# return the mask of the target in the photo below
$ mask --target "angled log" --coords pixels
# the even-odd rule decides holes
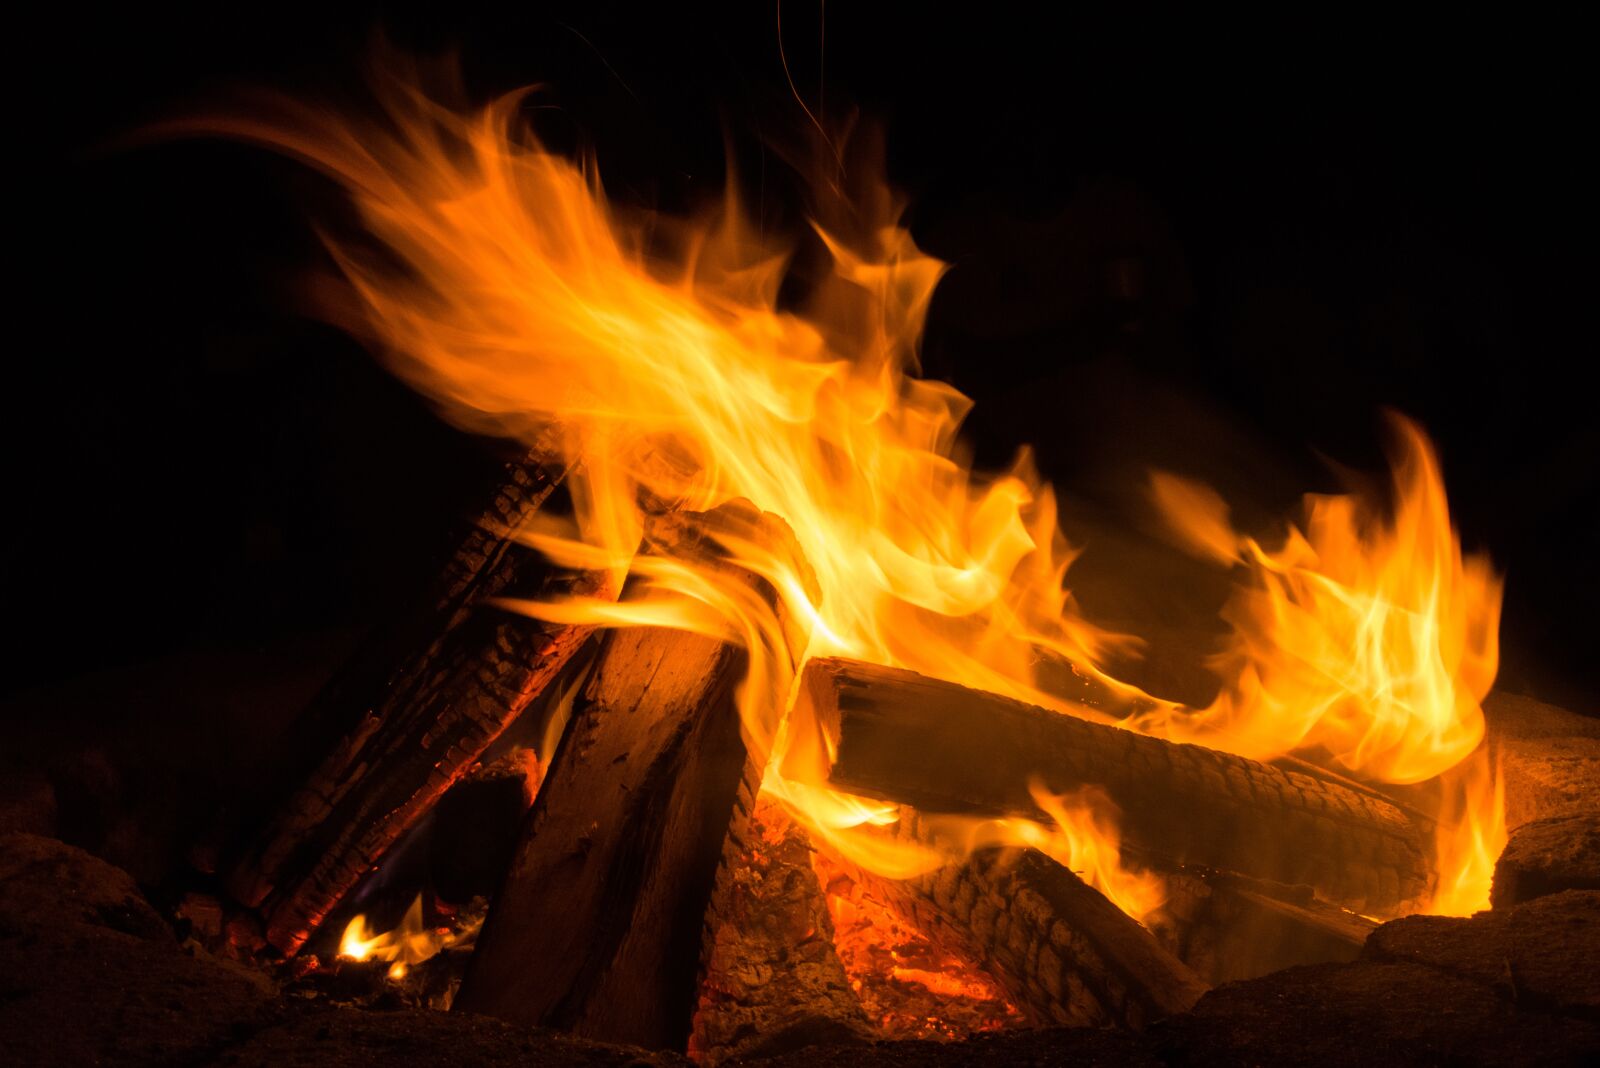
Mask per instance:
[[[905,881],[879,880],[880,886],[927,934],[981,963],[1036,1026],[1114,1026],[1135,1028],[1188,1010],[1208,988],[1193,972],[1159,943],[1153,934],[1056,861],[1034,849],[987,849],[930,873]],[[893,835],[935,845],[926,820],[904,806]]]
[[[1310,886],[1291,886],[1195,866],[1185,866],[1163,874],[1169,896],[1160,921],[1154,924],[1158,940],[1211,985],[1259,977],[1291,966],[1349,961],[1358,958],[1369,934],[1379,926],[1375,921],[1317,899]]]
[[[339,902],[409,828],[528,706],[592,634],[592,627],[547,625],[483,605],[500,594],[545,597],[566,593],[607,594],[604,575],[557,573],[511,536],[547,499],[560,478],[532,459],[509,467],[506,480],[485,513],[469,527],[422,609],[396,622],[319,700],[315,716],[348,722],[342,737],[256,835],[228,871],[227,882],[233,897],[262,914],[267,941],[282,953],[293,956]],[[379,675],[373,665],[387,661],[388,673]]]
[[[552,1026],[588,1037],[661,1049],[686,1048],[703,945],[703,921],[729,830],[748,818],[761,756],[748,754],[735,699],[748,660],[745,650],[706,635],[641,626],[610,632],[525,824],[510,870],[497,895],[455,1005],[520,1024]],[[721,558],[707,532],[731,521],[744,525],[744,536],[785,537],[781,521],[742,507],[697,516],[677,515],[654,531],[655,551],[696,560],[749,588],[779,613],[777,595],[763,580]],[[792,659],[803,645],[803,634],[786,627],[790,648],[772,652]]]
[[[1057,793],[1088,785],[1103,787],[1120,810],[1124,841],[1172,864],[1195,863],[1278,882],[1309,885],[1326,901],[1368,914],[1398,914],[1423,899],[1431,884],[1431,827],[1374,793],[1194,745],[1176,744],[895,669],[827,658],[807,665],[798,711],[827,736],[835,754],[829,782],[852,792],[912,805],[924,810],[1021,814],[1043,819],[1029,792],[1034,781]]]

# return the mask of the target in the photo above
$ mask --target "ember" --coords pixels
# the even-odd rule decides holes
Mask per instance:
[[[963,959],[958,947],[941,946],[857,875],[852,878],[848,866],[819,852],[814,861],[825,888],[839,954],[856,994],[885,1037],[952,1039],[1025,1024],[1025,1017],[976,963]]]

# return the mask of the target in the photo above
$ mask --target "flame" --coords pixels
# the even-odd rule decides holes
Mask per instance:
[[[879,888],[869,885],[849,863],[836,860],[824,851],[813,854],[813,864],[821,882],[834,931],[834,944],[851,987],[885,1038],[960,1039],[974,1033],[1024,1025],[1024,1017],[980,965],[966,956],[964,946],[947,945],[935,940]]]
[[[439,103],[421,71],[390,56],[376,83],[382,115],[372,121],[276,98],[249,116],[192,121],[185,128],[253,139],[308,161],[348,190],[365,233],[327,241],[345,280],[321,292],[329,316],[374,343],[394,371],[464,429],[519,438],[571,467],[572,518],[519,533],[558,564],[633,575],[629,597],[509,606],[544,619],[686,628],[746,645],[750,669],[739,695],[747,743],[769,761],[765,787],[810,828],[817,844],[877,874],[913,875],[949,857],[871,832],[894,817],[890,808],[827,787],[827,752],[784,760],[787,749],[817,744],[784,720],[796,670],[776,613],[745,585],[685,560],[636,553],[649,513],[669,506],[706,510],[740,497],[788,522],[797,550],[737,527],[715,533],[731,560],[766,578],[811,636],[807,656],[842,655],[907,669],[1094,719],[1153,707],[1125,725],[1262,757],[1317,746],[1357,773],[1402,783],[1438,775],[1468,754],[1484,732],[1479,701],[1493,677],[1499,584],[1483,561],[1462,559],[1449,524],[1436,463],[1420,432],[1407,424],[1396,517],[1386,522],[1355,498],[1313,498],[1307,528],[1275,553],[1230,531],[1215,499],[1166,479],[1156,485],[1182,527],[1213,554],[1243,563],[1255,581],[1228,609],[1236,636],[1222,698],[1198,714],[1158,703],[1106,673],[1107,656],[1138,644],[1083,620],[1064,581],[1075,553],[1058,529],[1055,498],[1024,452],[1006,473],[975,474],[957,436],[971,402],[947,384],[917,378],[916,347],[943,264],[921,252],[899,222],[901,204],[884,185],[831,169],[813,186],[816,249],[832,264],[800,299],[778,300],[796,245],[765,237],[744,218],[731,175],[722,205],[692,219],[633,213],[608,204],[592,166],[546,151],[521,121],[525,92],[476,110]],[[1161,896],[1147,877],[1122,870],[1112,820],[1073,800],[1049,799],[1054,827],[1018,820],[965,829],[968,840],[1039,846],[1059,857],[1138,915]],[[1106,690],[1108,709],[1094,710],[1047,692],[1036,673],[1044,661],[1065,661]]]
[[[1064,795],[1055,795],[1036,782],[1029,787],[1036,804],[1050,817],[1054,826],[1046,827],[1031,821],[1018,819],[997,821],[997,837],[1006,844],[1031,846],[1048,855],[1102,893],[1128,915],[1142,922],[1164,905],[1167,897],[1164,881],[1154,874],[1123,865],[1115,806],[1101,789],[1089,787]]]
[[[1468,916],[1489,907],[1495,864],[1508,839],[1504,802],[1504,781],[1499,765],[1492,765],[1481,748],[1472,759],[1441,776],[1440,830],[1436,838],[1436,866],[1441,877],[1427,911],[1445,916]]]
[[[1375,781],[1405,784],[1434,779],[1458,766],[1477,750],[1486,730],[1481,704],[1496,676],[1502,583],[1485,555],[1464,555],[1450,521],[1439,463],[1425,435],[1413,422],[1394,417],[1398,447],[1392,471],[1393,508],[1359,495],[1308,496],[1304,529],[1292,528],[1277,551],[1231,531],[1224,502],[1208,489],[1164,474],[1152,477],[1152,495],[1176,532],[1198,553],[1241,565],[1247,577],[1223,612],[1233,631],[1227,646],[1213,661],[1225,684],[1214,703],[1203,711],[1159,710],[1137,717],[1138,729],[1266,760],[1294,751],[1321,752],[1353,773]],[[1452,778],[1439,824],[1440,881],[1433,909],[1456,909],[1481,886],[1487,904],[1486,876],[1504,840],[1503,802],[1493,775]]]
[[[381,934],[372,931],[365,915],[359,913],[348,923],[343,933],[338,954],[340,958],[358,961],[376,960],[393,962],[387,973],[389,980],[401,980],[407,975],[411,967],[433,957],[443,950],[475,934],[475,930],[460,932],[425,926],[422,899],[420,893],[408,909],[398,927]]]

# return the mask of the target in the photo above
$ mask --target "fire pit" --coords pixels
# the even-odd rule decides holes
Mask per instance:
[[[882,136],[830,124],[784,73],[808,119],[802,226],[772,226],[735,175],[712,208],[653,211],[603,193],[594,160],[538,139],[534,90],[475,104],[455,73],[378,48],[367,105],[276,93],[161,120],[147,136],[241,141],[304,165],[339,191],[321,232],[331,272],[309,288],[316,316],[356,339],[451,426],[498,449],[492,484],[458,524],[432,580],[357,639],[319,641],[323,667],[271,698],[271,745],[288,754],[206,814],[152,762],[65,743],[7,773],[0,796],[0,1018],[27,1063],[342,1063],[401,1049],[414,1062],[957,1064],[1024,1059],[1157,1063],[1350,1060],[1579,1063],[1600,1052],[1600,989],[1587,962],[1600,945],[1600,724],[1499,690],[1502,569],[1463,543],[1445,490],[1450,471],[1419,421],[1389,413],[1389,461],[1267,517],[1251,493],[1150,466],[1123,496],[1152,567],[1108,568],[1133,606],[1170,572],[1216,592],[1202,632],[1105,609],[1104,593],[1075,596],[1085,548],[1067,535],[1073,516],[1025,450],[1007,468],[977,463],[962,429],[973,402],[920,365],[924,328],[948,265],[918,248],[885,168]],[[1113,256],[1116,301],[1143,299],[1145,260]],[[1161,671],[1187,655],[1188,680]],[[226,671],[219,692],[250,691]]]

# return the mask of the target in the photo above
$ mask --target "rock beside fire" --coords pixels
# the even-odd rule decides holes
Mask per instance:
[[[0,922],[8,936],[40,927],[88,926],[107,929],[143,939],[171,938],[171,930],[145,899],[128,873],[58,840],[25,833],[0,835]]]
[[[1539,820],[1523,825],[1511,836],[1496,865],[1491,898],[1493,908],[1500,909],[1566,890],[1600,890],[1600,813]]]
[[[261,1025],[269,1015],[270,998],[259,984],[219,963],[189,957],[125,872],[61,842],[18,833],[0,837],[0,1027],[6,1062],[27,1065],[200,1062],[239,1033]]]
[[[1259,979],[1225,985],[1205,996],[1192,1013],[1158,1026],[1152,1034],[1163,1063],[1191,1065],[1285,1064],[1344,1065],[1364,1063],[1494,1065],[1507,1064],[1580,1065],[1600,1053],[1600,1028],[1587,1021],[1527,1011],[1479,982],[1420,964],[1362,961],[1354,963],[1300,966]]]
[[[1580,813],[1600,813],[1600,719],[1577,714],[1518,695],[1495,692],[1483,702],[1489,741],[1502,763],[1505,781],[1507,826],[1514,829],[1536,819],[1547,819]]]
[[[1418,964],[1465,978],[1522,1007],[1600,1022],[1600,971],[1594,964],[1600,957],[1600,892],[1573,890],[1539,898],[1511,909],[1482,912],[1468,919],[1414,916],[1386,924],[1371,936],[1364,952],[1365,961]]]

